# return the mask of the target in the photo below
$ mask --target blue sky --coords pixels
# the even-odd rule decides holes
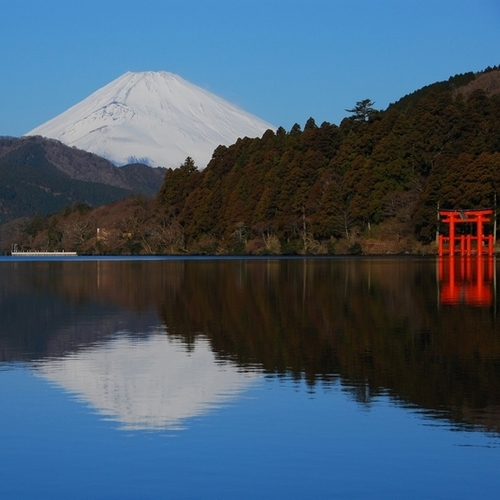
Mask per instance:
[[[319,125],[323,120],[338,124],[356,102],[369,97],[382,110],[406,94],[433,82],[447,79],[453,75],[500,64],[500,2],[496,0],[115,0],[0,0],[0,135],[19,136],[59,114],[127,71],[165,70],[175,73],[275,125],[290,129],[295,122],[303,125],[311,115]]]

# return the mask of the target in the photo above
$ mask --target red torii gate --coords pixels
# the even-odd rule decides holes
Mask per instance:
[[[444,224],[449,225],[449,236],[439,235],[438,240],[438,252],[439,256],[448,255],[452,256],[457,255],[467,256],[474,255],[493,255],[494,243],[492,234],[484,236],[484,224],[490,222],[490,218],[493,213],[493,209],[484,209],[480,210],[439,210],[440,221]],[[456,225],[465,223],[475,225],[476,230],[475,235],[471,234],[456,234]]]

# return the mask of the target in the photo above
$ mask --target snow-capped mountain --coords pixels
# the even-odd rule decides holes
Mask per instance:
[[[259,137],[268,129],[276,129],[273,126],[205,90],[190,83],[175,74],[164,72],[128,72],[66,111],[29,132],[25,135],[39,135],[59,140],[65,144],[97,154],[119,165],[141,162],[151,166],[176,167],[183,163],[187,156],[192,157],[198,167],[204,168],[209,161],[215,148],[220,145],[231,145],[240,137]]]

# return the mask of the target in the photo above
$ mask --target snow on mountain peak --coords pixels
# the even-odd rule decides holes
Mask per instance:
[[[27,133],[26,135],[39,135],[59,140],[64,143],[102,156],[118,165],[136,162],[146,163],[152,166],[178,167],[189,155],[201,169],[206,166],[217,146],[233,144],[240,137],[259,137],[267,130],[275,127],[205,90],[192,84],[173,73],[148,71],[138,73],[128,72],[95,92],[85,99],[61,114]]]

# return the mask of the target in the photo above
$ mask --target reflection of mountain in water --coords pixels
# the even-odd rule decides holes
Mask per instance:
[[[255,373],[238,371],[233,364],[217,362],[206,339],[198,338],[193,346],[187,350],[186,344],[162,334],[155,334],[143,339],[121,336],[61,358],[44,360],[36,364],[36,372],[45,378],[69,391],[76,393],[79,399],[89,403],[102,414],[117,420],[127,429],[151,429],[178,428],[186,418],[202,414],[214,407],[234,397],[259,376]]]
[[[36,360],[70,354],[77,359],[92,345],[114,337],[116,331],[147,332],[134,334],[147,340],[152,325],[164,324],[169,337],[173,336],[189,348],[205,338],[218,361],[241,367],[257,366],[264,371],[306,379],[313,390],[318,381],[338,380],[362,404],[369,404],[372,397],[385,393],[400,405],[422,408],[429,415],[500,432],[500,327],[497,319],[498,297],[494,294],[486,307],[473,307],[465,303],[439,304],[439,270],[434,259],[334,259],[215,260],[115,261],[0,264],[0,360]]]

